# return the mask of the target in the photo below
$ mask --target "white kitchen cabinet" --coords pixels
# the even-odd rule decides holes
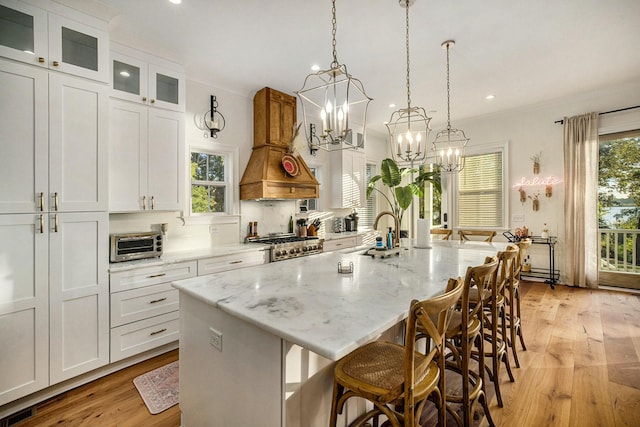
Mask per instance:
[[[105,365],[109,363],[109,305],[108,270],[108,212],[83,212],[81,213],[51,213],[49,220],[49,283],[50,313],[50,384],[54,384]]]
[[[75,12],[76,21],[15,0],[0,0],[0,26],[4,27],[0,34],[0,56],[59,71],[107,83],[109,79],[109,37],[107,31],[79,22],[84,16]]]
[[[48,210],[48,167],[49,163],[48,146],[48,73],[44,70],[0,59],[0,92],[7,101],[2,103],[0,118],[0,180],[0,213],[33,213]]]
[[[363,244],[363,240],[362,236],[347,236],[345,237],[333,238],[329,240],[325,240],[323,243],[323,252],[327,252],[344,249],[355,247]]]
[[[107,95],[105,86],[82,79],[44,71],[36,68],[0,60],[0,89],[12,102],[3,104],[0,122],[0,180],[10,184],[0,187],[0,213],[21,213],[55,211],[92,211],[107,210],[107,121],[104,113],[107,109]]]
[[[0,340],[4,343],[0,348],[0,406],[56,383],[107,364],[109,355],[108,342],[109,326],[108,321],[107,240],[108,214],[104,212],[70,213],[45,213],[39,214],[20,214],[0,215],[0,241],[11,242],[1,253],[3,275],[0,290]]]
[[[141,53],[136,54],[145,58],[141,58],[122,54],[116,51],[111,51],[111,69],[112,97],[152,106],[181,112],[185,112],[185,76],[182,71],[151,62],[153,58]],[[122,47],[119,49],[127,49]]]
[[[111,304],[110,359],[111,363],[178,340],[179,336],[179,320],[178,291],[171,286],[172,281],[195,277],[197,273],[197,261],[185,261],[181,262],[111,272],[109,280]]]
[[[184,165],[184,113],[152,108],[139,104],[110,99],[109,187],[109,211],[116,212],[155,210],[179,210],[183,209],[185,176]]]
[[[48,250],[48,216],[37,214],[20,214],[16,215],[0,215],[0,242],[7,242],[0,249],[0,325],[0,389],[0,406],[48,386],[49,382],[49,349]]]
[[[107,194],[108,121],[105,113],[108,111],[108,98],[106,86],[82,79],[50,72],[49,79],[49,177],[50,209],[58,211],[107,211]]]
[[[264,264],[266,261],[266,252],[263,250],[256,250],[254,251],[244,252],[208,258],[198,260],[198,276],[247,267],[251,266]]]
[[[366,206],[366,157],[364,151],[360,150],[339,150],[330,153],[331,171],[331,193],[330,206],[333,208],[356,208]]]

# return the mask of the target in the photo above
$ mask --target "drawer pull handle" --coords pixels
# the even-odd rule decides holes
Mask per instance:
[[[151,336],[158,334],[159,334],[166,331],[168,329],[164,328],[163,329],[153,332],[150,333],[150,337]]]
[[[164,297],[156,300],[154,300],[150,301],[149,304],[152,304],[164,301],[168,298]]]
[[[241,260],[235,260],[237,261],[232,261],[228,264],[238,264],[244,262]]]
[[[166,276],[167,273],[158,273],[160,274],[155,274],[147,276],[147,278],[154,278]]]

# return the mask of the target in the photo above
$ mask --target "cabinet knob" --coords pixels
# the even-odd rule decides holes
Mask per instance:
[[[143,102],[146,102],[147,101],[147,97],[145,96],[143,96],[142,99]]]
[[[151,101],[150,101],[152,104],[155,103],[155,99],[151,99]]]
[[[58,67],[60,65],[58,61],[53,61],[53,65],[54,67]]]
[[[43,57],[38,57],[38,61],[39,63],[43,63],[45,62],[45,58]]]

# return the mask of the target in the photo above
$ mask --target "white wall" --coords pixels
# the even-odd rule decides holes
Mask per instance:
[[[540,211],[533,212],[531,200],[521,205],[517,187],[513,187],[523,176],[532,177],[532,162],[530,158],[533,154],[542,152],[540,177],[551,175],[563,178],[563,126],[553,122],[563,118],[593,112],[600,112],[633,106],[640,104],[640,78],[638,80],[536,105],[514,110],[462,120],[456,120],[452,116],[452,125],[465,131],[466,135],[471,138],[469,146],[479,145],[509,140],[509,180],[512,187],[509,193],[509,201],[510,221],[515,213],[524,215],[524,222],[510,222],[510,230],[526,225],[534,234],[539,235],[544,223],[549,225],[551,235],[558,236],[559,242],[556,248],[556,262],[562,273],[565,269],[564,264],[564,183],[555,186],[552,198],[544,198],[544,187],[526,189],[528,194],[540,188]],[[640,128],[640,108],[626,112],[600,116],[600,134],[624,130]],[[532,252],[532,262],[534,267],[547,267],[546,247],[542,245],[534,245]],[[443,124],[437,125],[433,128],[440,128]]]

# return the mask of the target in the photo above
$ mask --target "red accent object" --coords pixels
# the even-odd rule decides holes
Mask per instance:
[[[282,158],[282,165],[284,169],[287,174],[293,177],[298,175],[300,171],[298,163],[295,157],[289,154],[284,154]]]

